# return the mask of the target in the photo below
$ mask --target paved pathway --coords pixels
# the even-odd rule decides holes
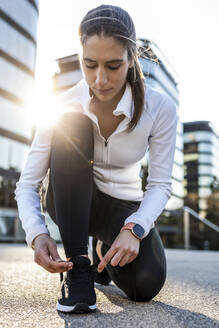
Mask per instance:
[[[148,303],[136,303],[129,300],[124,293],[115,286],[101,286],[96,288],[98,309],[95,313],[79,315],[59,314],[55,309],[56,301],[59,285],[59,274],[51,274],[36,264],[33,260],[33,251],[25,245],[17,244],[0,244],[0,328],[12,328],[16,327],[23,328],[29,327],[34,328],[42,327],[51,328],[83,327],[124,328],[132,327],[137,328],[152,327],[166,328],[171,327],[176,328],[181,327],[204,328],[219,327],[219,252],[173,250],[166,249],[168,268],[167,280],[163,288],[155,298]],[[59,245],[59,252],[63,256],[63,249]]]

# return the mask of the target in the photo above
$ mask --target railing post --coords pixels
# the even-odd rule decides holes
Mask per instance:
[[[189,213],[185,208],[184,211],[184,247],[185,249],[189,249],[190,247],[190,235],[189,218]]]

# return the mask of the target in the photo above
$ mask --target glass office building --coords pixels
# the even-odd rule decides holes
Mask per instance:
[[[185,176],[184,184],[185,192],[185,200],[186,204],[198,212],[202,217],[206,217],[208,208],[208,200],[212,193],[212,189],[214,182],[219,181],[219,137],[210,121],[195,121],[193,122],[188,122],[184,123],[184,154]]]
[[[31,141],[32,133],[32,129],[28,122],[27,110],[25,106],[34,81],[34,76],[36,53],[36,39],[38,16],[38,0],[22,0],[16,1],[0,0],[0,155],[0,207],[1,227],[3,223],[4,212],[9,217],[13,217],[14,213],[12,209],[17,207],[14,198],[14,192],[15,184],[18,179],[28,152]]]
[[[185,174],[184,178],[185,200],[185,205],[195,210],[202,217],[219,226],[219,135],[215,127],[208,121],[195,121],[184,123],[184,166]],[[190,216],[190,243],[194,248],[205,249],[218,250],[219,246],[218,233],[201,222]]]

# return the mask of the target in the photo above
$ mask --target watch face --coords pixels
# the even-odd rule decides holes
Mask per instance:
[[[133,228],[133,232],[140,238],[142,238],[144,234],[145,230],[144,229],[141,225],[137,224],[135,224],[135,226]]]

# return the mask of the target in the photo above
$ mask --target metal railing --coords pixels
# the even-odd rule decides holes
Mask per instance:
[[[201,222],[208,226],[215,231],[219,233],[219,227],[210,221],[204,218],[203,218],[196,212],[192,209],[186,206],[183,208],[184,212],[184,247],[185,249],[189,249],[190,247],[190,214]]]

